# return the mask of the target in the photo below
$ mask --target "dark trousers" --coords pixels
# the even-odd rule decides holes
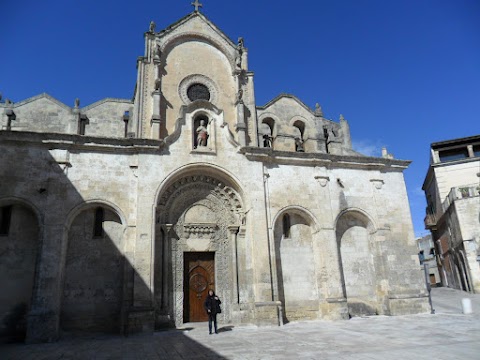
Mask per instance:
[[[209,313],[208,315],[209,319],[208,321],[209,329],[209,333],[212,333],[212,323],[213,321],[215,333],[217,333],[217,314],[215,313],[216,314]]]

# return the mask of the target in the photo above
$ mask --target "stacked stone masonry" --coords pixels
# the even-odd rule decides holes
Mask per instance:
[[[275,325],[302,319],[347,319],[352,316],[409,314],[429,311],[427,294],[418,261],[403,173],[410,162],[396,159],[366,157],[352,150],[348,123],[343,117],[337,122],[324,118],[319,108],[312,110],[293,95],[280,95],[264,106],[256,106],[252,73],[248,68],[248,50],[242,41],[233,42],[200,12],[193,12],[161,32],[145,32],[146,52],[138,61],[138,77],[133,100],[106,99],[85,107],[70,107],[45,94],[15,103],[0,103],[0,276],[4,290],[0,296],[0,331],[3,337],[25,339],[30,342],[53,341],[65,333],[88,332],[123,333],[150,332],[163,327],[180,326],[187,321],[202,321],[204,316],[201,303],[210,287],[222,298],[221,323]]]

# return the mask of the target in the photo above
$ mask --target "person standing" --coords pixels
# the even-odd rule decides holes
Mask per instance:
[[[209,320],[208,322],[209,326],[209,334],[212,334],[212,323],[213,321],[215,334],[218,334],[217,327],[217,314],[221,312],[220,307],[221,302],[219,298],[215,295],[214,290],[210,289],[206,298],[204,306],[207,312]]]

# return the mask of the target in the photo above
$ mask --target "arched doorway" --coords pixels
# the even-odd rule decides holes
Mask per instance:
[[[64,282],[60,323],[62,331],[71,332],[90,332],[117,333],[121,332],[121,310],[123,297],[124,271],[123,240],[124,226],[117,212],[104,204],[89,204],[74,217],[68,230],[68,240],[64,274]]]
[[[221,298],[224,305],[222,315],[224,321],[229,321],[232,309],[230,305],[238,299],[237,260],[236,234],[239,228],[244,227],[244,213],[242,201],[234,183],[224,177],[220,178],[217,174],[199,175],[195,173],[176,177],[166,184],[160,194],[157,204],[157,220],[155,246],[155,269],[154,273],[156,318],[156,327],[164,326],[167,319],[172,319],[175,326],[180,326],[185,322],[205,320],[203,305],[208,289],[213,288]]]
[[[18,202],[1,202],[0,207],[0,282],[1,286],[0,295],[0,337],[7,341],[24,341],[26,333],[26,316],[30,308],[35,276],[36,261],[39,244],[39,222],[35,213],[30,207]]]
[[[274,230],[276,267],[279,299],[282,303],[284,308],[284,322],[298,320],[313,319],[317,318],[318,314],[319,304],[318,300],[319,296],[318,291],[316,270],[312,238],[312,223],[309,216],[297,209],[292,208],[283,212],[277,217]]]
[[[375,274],[373,250],[372,243],[373,225],[366,215],[358,211],[351,210],[344,213],[338,218],[336,226],[336,235],[342,271],[344,292],[347,300],[348,310],[351,317],[356,316],[373,315],[377,314],[376,278]]]

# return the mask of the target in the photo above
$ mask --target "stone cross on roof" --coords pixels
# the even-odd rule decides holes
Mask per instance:
[[[195,11],[199,11],[199,7],[203,7],[203,3],[202,5],[198,0],[195,0],[195,2],[192,2],[191,5],[193,5],[195,7]]]

